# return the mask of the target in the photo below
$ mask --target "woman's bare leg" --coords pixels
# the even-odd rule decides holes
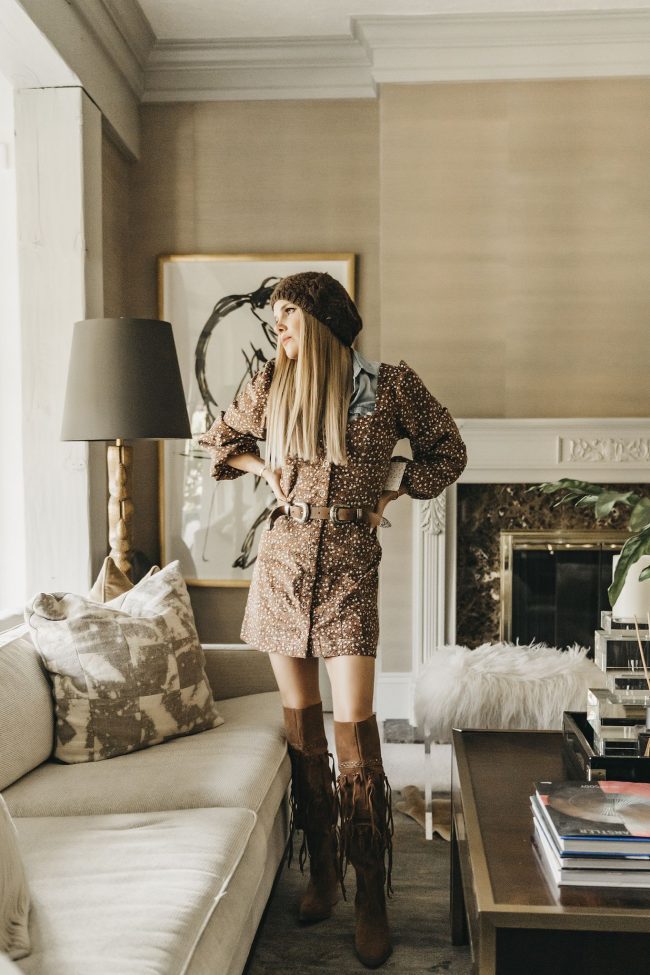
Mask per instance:
[[[319,685],[318,664],[317,658],[299,658],[271,652],[269,656],[278,686],[283,707],[295,709],[302,709],[321,701]]]
[[[375,669],[375,658],[370,656],[350,655],[343,655],[325,659],[328,675],[332,689],[334,720],[341,722],[361,721],[373,714],[373,696]]]

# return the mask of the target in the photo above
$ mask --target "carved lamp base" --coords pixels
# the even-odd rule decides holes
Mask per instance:
[[[133,554],[132,543],[132,522],[134,507],[131,497],[131,478],[133,451],[132,446],[124,444],[121,439],[116,439],[115,445],[109,445],[107,449],[108,484],[109,493],[108,510],[109,541],[111,548],[109,553],[120,570],[130,577],[132,565],[130,560]]]

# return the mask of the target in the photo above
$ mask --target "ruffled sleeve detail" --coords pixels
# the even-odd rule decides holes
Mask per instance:
[[[231,466],[226,462],[226,458],[246,453],[252,453],[260,457],[258,442],[266,438],[266,404],[275,364],[275,359],[271,359],[252,378],[226,410],[220,413],[210,428],[197,438],[197,443],[211,451],[212,459],[211,476],[218,480],[233,480],[247,472]]]
[[[400,360],[399,366],[400,370],[397,386],[398,416],[398,430],[400,438],[409,438],[413,455],[413,460],[394,456],[392,460],[407,460],[401,483],[412,498],[421,500],[434,498],[458,478],[467,465],[467,450],[458,428],[450,413],[429,391],[419,376],[404,360]]]

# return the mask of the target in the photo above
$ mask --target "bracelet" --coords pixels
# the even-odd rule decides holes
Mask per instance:
[[[264,472],[264,471],[268,469],[269,467],[268,463],[265,462],[263,466],[260,470],[257,476],[261,478]]]

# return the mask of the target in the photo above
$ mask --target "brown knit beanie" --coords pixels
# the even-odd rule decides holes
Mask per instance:
[[[276,286],[270,297],[271,308],[277,300],[291,301],[303,310],[317,319],[324,325],[346,346],[350,346],[362,327],[362,320],[356,307],[345,288],[335,279],[325,272],[306,271],[285,277]]]

